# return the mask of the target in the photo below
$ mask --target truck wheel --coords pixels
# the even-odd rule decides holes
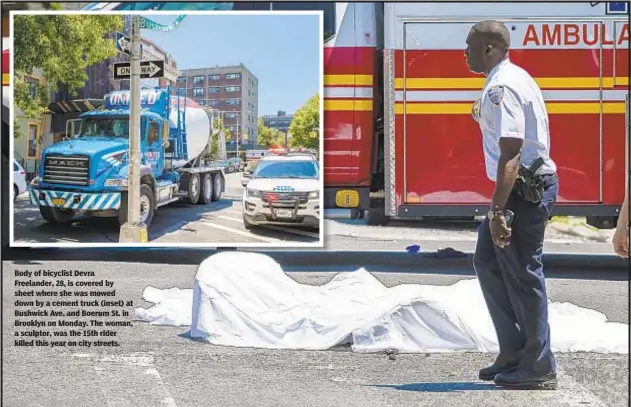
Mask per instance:
[[[204,174],[202,179],[201,198],[198,202],[200,204],[208,204],[212,202],[213,190],[213,182],[211,174]]]
[[[213,186],[212,201],[216,201],[220,200],[222,193],[223,186],[223,182],[222,178],[219,174],[215,174],[214,176],[213,174]]]
[[[587,224],[594,227],[598,229],[611,229],[615,227],[616,223],[616,217],[606,217],[590,216],[586,216],[586,222]]]
[[[146,184],[141,184],[140,199],[140,217],[141,223],[144,223],[148,229],[153,219],[155,211],[155,197],[154,192],[150,186]]]
[[[197,204],[200,197],[201,187],[200,182],[200,178],[198,173],[192,173],[189,175],[188,190],[188,198],[192,204]]]
[[[364,212],[364,219],[366,224],[372,226],[384,226],[388,224],[390,219],[386,216],[384,212],[384,208],[377,207],[375,208],[371,208]]]
[[[45,220],[50,223],[60,225],[67,225],[71,224],[75,214],[75,210],[69,209],[64,209],[56,207],[40,206],[40,213]]]
[[[140,197],[140,219],[145,225],[148,230],[149,228],[154,216],[155,210],[155,199],[153,191],[149,185],[145,184],[141,184]],[[128,216],[128,194],[123,192],[121,199],[121,204],[119,208],[118,215],[119,225],[123,225],[127,222]]]

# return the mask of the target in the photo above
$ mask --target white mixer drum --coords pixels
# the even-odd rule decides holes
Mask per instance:
[[[184,102],[186,106],[185,114],[181,116],[186,122],[188,160],[177,160],[173,162],[175,168],[181,167],[203,154],[207,147],[210,137],[211,124],[208,115],[197,103],[190,99],[180,98],[180,111],[184,112]],[[171,97],[171,109],[169,117],[170,125],[171,129],[176,129],[178,125],[177,102],[177,97]]]

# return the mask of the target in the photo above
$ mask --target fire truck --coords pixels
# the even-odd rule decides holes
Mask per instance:
[[[337,32],[325,45],[325,205],[362,211],[368,223],[385,224],[389,218],[478,216],[486,214],[495,185],[486,178],[480,130],[472,117],[472,104],[480,98],[485,78],[469,72],[463,54],[467,33],[475,22],[486,18],[504,21],[511,33],[510,59],[531,73],[541,87],[547,103],[552,143],[551,154],[558,167],[560,191],[555,214],[586,216],[591,225],[608,228],[613,225],[624,197],[626,152],[629,147],[628,131],[629,41],[628,8],[614,7],[610,4],[570,3],[565,4],[489,3],[391,3],[387,4],[350,3],[335,8],[344,14],[336,17]]]
[[[478,20],[495,19],[505,22],[511,33],[510,60],[526,69],[540,85],[547,103],[552,141],[551,155],[558,167],[560,190],[554,215],[586,216],[589,224],[599,227],[612,227],[624,197],[627,153],[629,146],[628,118],[629,114],[629,31],[627,2],[543,3],[335,3],[329,2],[133,3],[90,3],[86,10],[197,10],[202,9],[265,10],[322,10],[324,17],[324,193],[325,217],[362,217],[370,224],[385,224],[392,218],[459,217],[483,216],[487,212],[494,186],[485,175],[480,129],[472,117],[472,105],[480,98],[485,78],[469,72],[464,59],[465,38],[470,28]]]
[[[588,223],[598,227],[612,227],[624,197],[627,153],[629,145],[628,127],[629,45],[628,2],[542,3],[406,3],[341,3],[276,2],[270,3],[93,3],[88,9],[183,9],[216,8],[286,10],[324,10],[324,190],[325,217],[364,217],[368,224],[384,224],[393,218],[482,216],[487,212],[494,186],[485,175],[481,136],[477,123],[472,118],[472,106],[479,97],[485,78],[469,72],[464,59],[465,38],[471,26],[481,19],[496,19],[505,22],[511,33],[510,60],[526,69],[540,85],[547,103],[552,141],[551,155],[558,167],[560,189],[555,215],[587,216]]]

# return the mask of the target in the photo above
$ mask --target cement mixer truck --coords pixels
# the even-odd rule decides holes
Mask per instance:
[[[30,203],[39,208],[41,216],[52,224],[70,224],[76,214],[98,217],[117,217],[121,225],[126,222],[128,201],[127,191],[129,160],[129,119],[130,91],[113,91],[104,96],[103,109],[84,113],[66,124],[67,139],[44,149],[38,175],[29,186]],[[140,214],[142,222],[149,226],[157,208],[181,200],[203,205],[219,200],[225,189],[224,173],[220,167],[205,165],[204,158],[211,136],[213,118],[210,113],[191,100],[183,97],[170,95],[170,89],[144,88],[141,92],[141,117],[140,121],[141,169]]]

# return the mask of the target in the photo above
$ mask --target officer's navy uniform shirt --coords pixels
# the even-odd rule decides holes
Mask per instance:
[[[496,181],[498,160],[500,156],[499,139],[505,137],[511,137],[523,139],[521,164],[528,167],[540,156],[544,158],[545,164],[537,170],[537,174],[550,174],[556,172],[556,164],[549,158],[550,148],[550,141],[548,117],[542,93],[535,81],[524,69],[512,63],[507,58],[495,66],[489,74],[478,106],[474,106],[473,114],[479,122],[483,138],[483,146],[487,176],[492,181]]]

